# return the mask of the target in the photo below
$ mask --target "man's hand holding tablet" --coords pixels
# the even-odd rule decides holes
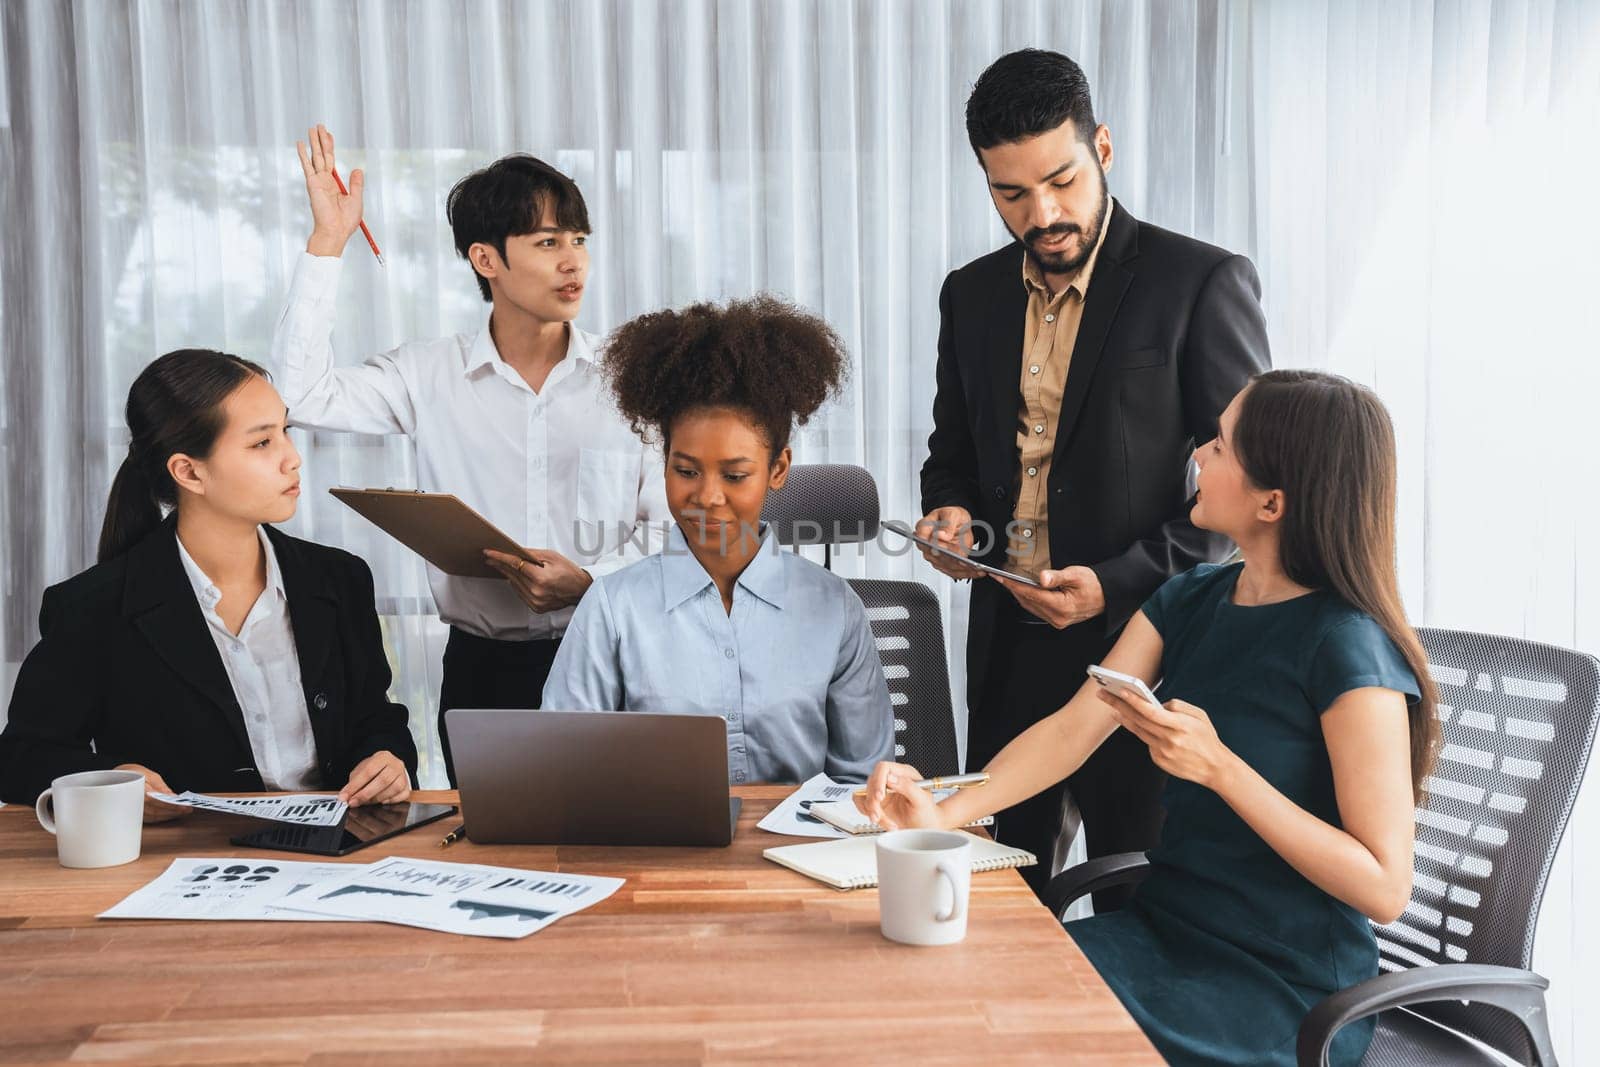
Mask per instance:
[[[1009,575],[995,577],[1011,593],[1022,608],[1059,630],[1102,614],[1106,606],[1104,594],[1097,575],[1090,567],[1072,566],[1057,570],[1042,570],[1037,583]]]
[[[963,508],[939,508],[923,518],[914,531],[896,520],[883,520],[882,527],[917,543],[924,557],[939,571],[957,579],[989,576],[1000,582],[1026,611],[1059,629],[1093,618],[1105,610],[1105,598],[1098,576],[1091,568],[1078,566],[1042,571],[1037,580],[968,558],[972,543],[970,515]]]
[[[981,576],[981,571],[969,564],[967,559],[973,546],[971,515],[965,508],[950,506],[935,509],[923,517],[916,525],[914,532],[908,532],[904,524],[895,521],[885,522],[884,526],[903,536],[909,536],[918,544],[921,554],[935,569],[955,579],[974,579]]]
[[[915,531],[896,520],[883,520],[880,526],[916,543],[924,556],[937,570],[957,579],[982,577],[986,575],[1038,588],[1039,584],[1032,579],[969,558],[967,554],[972,546],[970,518],[963,518],[958,525],[945,525],[955,518],[967,516],[967,511],[959,508],[940,508],[923,518]],[[951,512],[958,515],[939,518],[942,514]]]

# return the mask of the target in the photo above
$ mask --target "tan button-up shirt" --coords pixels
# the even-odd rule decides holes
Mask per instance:
[[[1096,244],[1084,266],[1061,291],[1051,294],[1043,275],[1031,257],[1023,256],[1022,281],[1028,291],[1016,439],[1020,460],[1018,492],[1008,552],[1012,568],[1031,577],[1050,567],[1047,480],[1056,440],[1063,393],[1082,316],[1083,302],[1114,208],[1110,203]]]

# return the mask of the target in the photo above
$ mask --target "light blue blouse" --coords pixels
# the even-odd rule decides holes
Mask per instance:
[[[730,782],[801,782],[823,771],[835,779],[863,781],[876,762],[892,756],[894,731],[889,693],[864,606],[848,582],[795,553],[782,550],[769,530],[734,588],[732,614],[726,613],[715,583],[689,549],[680,529],[673,527],[662,552],[596,580],[580,602],[560,646],[543,692],[542,707],[555,710],[616,710],[717,715],[726,719]]]

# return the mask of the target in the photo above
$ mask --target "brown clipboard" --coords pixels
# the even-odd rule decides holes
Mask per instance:
[[[525,549],[454,495],[409,490],[332,487],[330,494],[448,575],[460,577],[503,579],[502,575],[483,561],[482,550],[493,549],[543,565],[530,558]]]

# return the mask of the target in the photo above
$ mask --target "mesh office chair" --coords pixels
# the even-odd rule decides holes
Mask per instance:
[[[882,662],[895,714],[895,759],[910,763],[927,775],[955,774],[959,769],[941,614],[935,593],[919,582],[875,579],[849,579],[851,585],[863,601]],[[771,526],[782,545],[823,545],[830,566],[832,544],[861,543],[875,539],[879,529],[879,500],[875,481],[863,467],[842,464],[793,465],[783,489],[768,494],[761,520]]]
[[[1600,717],[1600,661],[1586,654],[1511,638],[1422,628],[1421,635],[1440,694],[1441,750],[1424,807],[1417,812],[1413,897],[1400,921],[1374,928],[1381,954],[1379,976],[1330,996],[1312,1009],[1299,1029],[1298,1058],[1302,1067],[1323,1067],[1334,1032],[1349,1022],[1378,1013],[1377,1031],[1363,1063],[1372,1067],[1429,1064],[1492,1064],[1498,1061],[1442,1027],[1466,1034],[1526,1064],[1555,1067],[1543,993],[1549,983],[1530,969],[1537,917],[1548,876],[1580,787]],[[1045,899],[1058,918],[1083,893],[1140,880],[1149,869],[1142,853],[1128,853],[1082,864],[1053,879]]]
[[[870,473],[861,467],[847,464],[792,465],[783,489],[767,493],[760,521],[773,527],[781,545],[823,545],[826,565],[831,569],[831,546],[840,543],[866,543],[878,535],[880,514],[877,487]]]

